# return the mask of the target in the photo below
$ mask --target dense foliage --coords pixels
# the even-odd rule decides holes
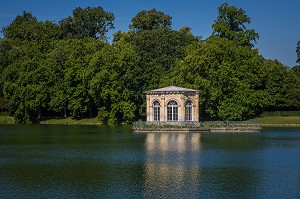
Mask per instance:
[[[257,49],[253,49],[253,44],[258,38],[258,34],[253,30],[248,30],[246,26],[250,21],[244,10],[231,6],[226,3],[218,7],[219,15],[212,26],[213,32],[212,36],[205,40],[193,35],[189,27],[184,27],[178,30],[172,29],[172,17],[155,9],[140,12],[132,19],[129,32],[115,31],[111,44],[107,42],[106,33],[113,28],[114,14],[105,11],[102,7],[76,8],[71,15],[57,23],[49,21],[40,21],[29,12],[24,12],[19,16],[8,26],[3,28],[4,38],[0,39],[0,111],[8,111],[20,123],[36,122],[46,117],[97,117],[103,124],[131,123],[135,119],[145,118],[145,97],[143,91],[160,87],[174,85],[192,88],[200,90],[200,99],[201,115],[217,119],[240,120],[256,116],[264,111],[289,110],[300,110],[300,66],[289,68],[277,61],[267,60],[260,55]],[[297,47],[298,63],[300,59],[300,42]]]
[[[252,29],[248,30],[245,24],[246,23],[247,24],[251,23],[250,17],[248,17],[243,9],[239,9],[234,6],[229,6],[228,3],[225,3],[218,7],[219,15],[212,26],[213,28],[213,35],[217,35],[223,38],[223,37],[236,42],[237,44],[242,45],[248,45],[252,47],[253,47],[253,41],[256,42],[256,41],[259,37],[258,33],[257,33]]]

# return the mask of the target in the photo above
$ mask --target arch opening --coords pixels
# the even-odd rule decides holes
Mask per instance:
[[[178,121],[178,106],[177,102],[172,100],[173,101],[168,102],[167,107],[167,120],[170,121]]]

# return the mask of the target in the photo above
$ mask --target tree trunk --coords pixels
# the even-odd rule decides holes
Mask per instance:
[[[64,109],[64,116],[66,119],[67,115],[67,111],[66,104],[63,109]]]

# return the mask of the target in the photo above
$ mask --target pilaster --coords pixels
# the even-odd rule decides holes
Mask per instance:
[[[148,95],[146,95],[146,109],[147,113],[146,111],[147,119],[147,121],[151,121],[150,118],[150,96]]]
[[[160,112],[160,121],[166,121],[166,117],[165,110],[166,110],[165,103],[165,96],[163,95],[159,96],[161,97]]]

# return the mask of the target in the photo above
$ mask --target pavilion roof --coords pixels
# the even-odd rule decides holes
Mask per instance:
[[[146,91],[144,92],[147,93],[153,93],[168,92],[199,92],[199,90],[197,90],[186,88],[174,86],[168,86],[170,87],[166,87],[152,90]]]

